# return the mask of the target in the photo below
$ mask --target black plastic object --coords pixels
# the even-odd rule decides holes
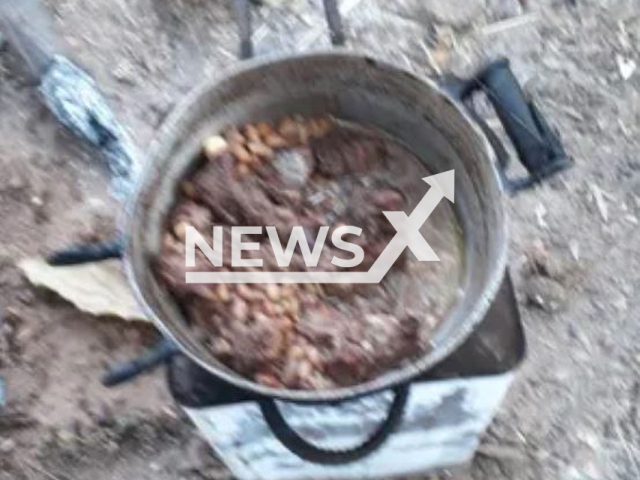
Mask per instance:
[[[233,0],[233,5],[235,20],[238,29],[240,42],[239,49],[239,58],[244,59],[251,58],[254,54],[254,50],[252,40],[252,25],[250,5],[250,0]],[[331,43],[335,46],[341,46],[345,44],[345,38],[343,26],[338,4],[338,0],[323,0],[323,4],[327,23],[329,30]]]
[[[482,129],[496,152],[500,174],[505,188],[512,192],[528,188],[548,177],[571,166],[572,162],[565,152],[558,135],[549,125],[533,102],[526,97],[511,69],[508,59],[500,59],[490,64],[481,70],[472,78],[467,80],[447,79],[443,86],[455,97],[464,102],[469,112]],[[467,101],[476,90],[484,92],[494,108],[523,165],[528,173],[528,177],[512,179],[508,178],[506,172],[509,162],[509,155],[496,134],[490,128]]]
[[[111,387],[125,382],[132,379],[140,374],[151,370],[165,363],[173,355],[179,351],[173,342],[167,339],[162,339],[155,345],[145,353],[139,357],[131,361],[116,365],[108,369],[101,381],[104,386]]]
[[[52,253],[47,258],[47,262],[52,266],[74,265],[114,258],[122,258],[124,246],[121,239],[115,239],[106,242],[93,244],[72,246]]]
[[[367,456],[379,448],[389,437],[401,422],[408,397],[409,391],[409,385],[402,385],[393,389],[394,397],[385,420],[379,425],[375,432],[359,445],[347,449],[335,450],[326,449],[310,443],[294,430],[286,421],[273,399],[265,399],[258,402],[265,420],[276,437],[287,449],[302,459],[319,464],[336,465],[357,461]]]

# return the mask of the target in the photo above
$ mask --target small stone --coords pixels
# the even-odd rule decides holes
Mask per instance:
[[[487,0],[487,6],[489,10],[495,17],[495,18],[500,20],[518,16],[522,14],[522,3],[518,0]]]
[[[16,173],[10,177],[8,184],[9,188],[14,191],[20,190],[24,189],[27,185],[23,177]]]
[[[138,77],[136,73],[135,68],[131,61],[127,60],[121,60],[115,67],[112,72],[113,77],[118,81],[125,84],[134,85],[136,84]]]
[[[614,297],[612,300],[612,306],[619,312],[624,312],[628,310],[628,303],[627,299],[622,293],[618,292]]]
[[[76,435],[71,431],[67,429],[61,429],[56,432],[56,435],[59,441],[65,444],[71,443],[76,440]]]
[[[9,453],[15,449],[16,445],[16,441],[10,438],[3,438],[5,439],[0,439],[0,453],[8,454]]]
[[[486,7],[486,0],[424,0],[423,5],[427,12],[438,22],[458,27],[468,26],[481,15]]]
[[[539,309],[547,313],[552,313],[557,312],[565,301],[566,294],[562,285],[550,278],[546,277],[530,277],[527,281],[524,287],[524,291],[527,304],[532,307]]]

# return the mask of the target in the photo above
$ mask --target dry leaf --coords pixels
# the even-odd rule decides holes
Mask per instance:
[[[149,321],[139,306],[131,291],[122,269],[122,262],[116,259],[71,266],[51,266],[42,258],[32,258],[20,261],[19,266],[32,284],[52,290],[73,304],[82,311],[96,315],[110,315],[129,320]]]

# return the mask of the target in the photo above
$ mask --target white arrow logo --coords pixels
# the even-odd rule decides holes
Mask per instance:
[[[238,271],[228,272],[186,272],[186,283],[379,283],[384,277],[407,246],[414,254],[419,261],[439,261],[438,257],[431,247],[421,234],[419,230],[444,197],[454,203],[454,169],[422,179],[431,187],[408,217],[403,211],[395,211],[383,212],[397,232],[372,266],[368,272],[242,272]]]

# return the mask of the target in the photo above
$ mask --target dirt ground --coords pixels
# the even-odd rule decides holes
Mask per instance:
[[[640,332],[638,291],[640,287],[640,71],[627,75],[633,61],[640,63],[640,2],[636,0],[545,0],[525,2],[502,0],[404,0],[396,2],[365,0],[349,12],[345,21],[352,47],[370,50],[430,76],[442,71],[469,72],[482,61],[502,55],[510,57],[517,76],[560,131],[576,168],[541,186],[506,200],[511,216],[511,263],[529,343],[528,357],[472,465],[439,478],[494,480],[587,480],[640,478]],[[230,477],[172,402],[160,371],[113,390],[103,389],[98,380],[107,364],[132,357],[157,335],[148,327],[84,315],[56,296],[31,288],[16,268],[16,260],[80,241],[106,237],[113,232],[118,205],[108,196],[106,179],[93,160],[94,154],[63,130],[41,104],[37,92],[20,72],[18,59],[6,45],[0,52],[0,222],[2,237],[0,253],[0,374],[7,380],[7,406],[0,418],[0,479],[68,480],[91,479],[217,479]],[[49,0],[48,5],[72,56],[91,71],[142,149],[175,102],[202,79],[235,62],[235,32],[228,2],[204,0]],[[285,7],[307,31],[317,20],[304,0]],[[258,10],[256,23],[268,22],[278,10],[273,0]]]

